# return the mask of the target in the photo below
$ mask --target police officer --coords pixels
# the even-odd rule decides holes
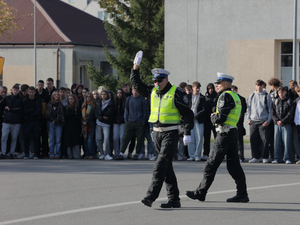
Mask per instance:
[[[183,91],[170,83],[168,80],[169,71],[162,69],[152,69],[154,85],[154,87],[149,87],[141,81],[138,67],[142,58],[142,51],[139,51],[136,55],[132,72],[131,73],[131,83],[141,95],[150,99],[151,109],[149,120],[150,123],[153,123],[153,139],[157,158],[153,170],[152,182],[149,188],[145,198],[142,199],[142,203],[150,208],[153,202],[157,199],[161,190],[163,183],[165,182],[167,191],[168,199],[167,203],[162,203],[159,207],[166,208],[177,208],[181,207],[178,188],[177,181],[173,168],[172,161],[178,146],[180,121],[182,116],[184,127],[184,136],[183,140],[185,145],[187,145],[191,142],[190,131],[193,127],[193,122],[194,118],[193,113],[188,106],[188,97]]]
[[[235,196],[227,199],[227,202],[248,202],[249,200],[247,192],[246,181],[245,175],[240,163],[238,152],[238,136],[237,125],[241,112],[241,104],[240,99],[237,94],[231,91],[231,84],[234,78],[228,74],[218,73],[218,78],[216,82],[216,89],[219,94],[219,97],[217,103],[216,112],[211,115],[211,119],[212,123],[217,125],[217,136],[215,140],[213,149],[205,165],[203,174],[203,178],[198,188],[194,191],[187,191],[186,194],[189,198],[201,201],[205,201],[206,194],[214,179],[217,170],[223,160],[225,155],[227,156],[227,169],[229,173],[235,181],[237,189],[237,192]]]

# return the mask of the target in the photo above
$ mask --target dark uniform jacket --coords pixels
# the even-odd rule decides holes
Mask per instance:
[[[175,92],[174,103],[179,112],[182,116],[184,132],[185,135],[190,135],[190,130],[192,130],[194,125],[194,117],[193,113],[190,109],[188,104],[189,102],[188,98],[185,92],[178,88],[177,88]],[[132,70],[131,73],[131,82],[135,89],[143,96],[150,100],[153,87],[154,86],[148,86],[144,83],[141,81],[140,77],[139,70]],[[173,85],[169,82],[163,90],[157,90],[157,95],[161,98],[164,94],[168,92],[172,86]],[[172,126],[175,124],[162,124],[159,122],[157,122],[152,125],[155,127],[161,127]]]
[[[27,95],[24,100],[24,120],[25,122],[34,121],[40,121],[42,117],[42,104],[40,99],[36,97],[33,99],[29,99],[29,98]]]
[[[113,103],[110,99],[108,103],[108,104],[102,111],[102,101],[100,100],[97,104],[95,112],[95,116],[100,122],[111,125],[113,121],[113,112],[114,108]],[[108,117],[108,119],[103,118],[105,117]]]
[[[4,116],[3,121],[4,123],[15,124],[20,124],[22,123],[23,115],[23,105],[24,107],[22,96],[21,98],[19,94],[15,96],[14,95],[6,96],[1,103],[1,108],[3,108],[3,109],[7,106],[11,109],[9,110],[4,110]]]
[[[221,125],[226,121],[231,109],[235,108],[235,102],[231,95],[227,93],[223,94],[224,91],[232,91],[230,90],[232,89],[228,88],[218,95],[220,96],[219,103],[217,106],[219,112],[218,113],[211,116],[211,120],[213,124],[217,124]]]
[[[292,100],[287,97],[285,99],[277,98],[273,103],[272,108],[273,106],[272,117],[273,121],[275,125],[276,125],[278,121],[280,121],[284,124],[293,124],[294,115],[295,109],[295,105]]]

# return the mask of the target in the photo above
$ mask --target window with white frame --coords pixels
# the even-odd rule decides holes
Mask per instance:
[[[281,73],[281,78],[283,85],[288,85],[289,81],[292,80],[293,74],[293,42],[282,42],[281,45],[281,67],[280,65]]]

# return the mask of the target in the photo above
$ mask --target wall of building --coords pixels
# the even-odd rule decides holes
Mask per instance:
[[[245,82],[254,83],[258,76],[249,76],[249,74],[255,74],[262,75],[266,81],[274,74],[278,74],[278,68],[270,68],[273,66],[278,67],[278,62],[274,62],[276,54],[276,49],[277,41],[284,40],[292,40],[293,36],[293,13],[294,1],[270,0],[261,1],[261,0],[242,1],[238,0],[191,0],[187,1],[177,0],[165,0],[165,68],[171,72],[170,80],[177,85],[182,81],[191,83],[197,79],[204,87],[208,83],[215,80],[217,72],[234,73],[233,75],[238,76],[242,73],[241,78],[237,77],[235,85],[240,86]],[[240,90],[241,94],[246,96],[250,94],[250,89]],[[236,43],[242,48],[243,54],[234,47]],[[239,61],[243,66],[234,64],[238,57],[243,57]],[[252,60],[252,63],[246,63],[247,60]],[[243,44],[249,44],[249,46],[243,46]],[[202,88],[201,93],[206,92]],[[253,57],[248,54],[255,54]],[[267,51],[261,55],[262,51]],[[300,34],[298,29],[298,38]],[[238,54],[234,57],[232,54]],[[260,60],[255,59],[258,56]]]

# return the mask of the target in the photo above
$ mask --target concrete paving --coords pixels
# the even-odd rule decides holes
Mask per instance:
[[[250,203],[227,203],[226,199],[235,195],[235,183],[226,170],[226,162],[222,163],[219,169],[215,180],[208,194],[205,202],[194,201],[187,198],[184,194],[186,190],[192,190],[196,188],[202,177],[204,162],[174,162],[174,166],[180,188],[182,208],[176,209],[160,209],[159,204],[166,200],[166,192],[163,186],[160,196],[151,208],[144,206],[140,201],[145,195],[151,180],[152,169],[154,162],[150,161],[134,161],[130,160],[118,161],[83,160],[16,160],[0,160],[0,225],[7,224],[91,224],[115,225],[172,224],[232,225],[251,224],[300,224],[299,214],[300,210],[300,197],[299,193],[300,185],[299,173],[300,165],[293,164],[289,165],[283,164],[259,164],[241,163],[246,173]],[[249,144],[246,144],[245,156],[249,159],[250,154]]]

